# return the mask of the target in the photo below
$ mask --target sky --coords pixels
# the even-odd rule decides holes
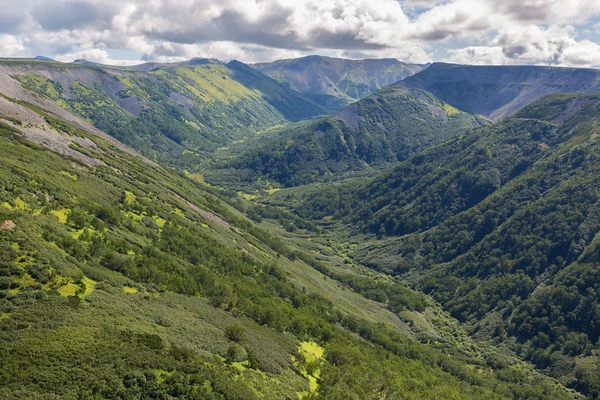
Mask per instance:
[[[251,63],[316,54],[344,58],[392,58],[415,63],[439,61],[469,64],[528,64],[585,67],[600,67],[600,0],[211,0],[0,0],[0,57],[32,57],[41,55],[67,62],[79,59],[114,65],[130,65],[148,61],[173,62],[199,57],[213,58]]]

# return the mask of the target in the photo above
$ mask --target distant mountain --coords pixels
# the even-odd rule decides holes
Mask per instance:
[[[427,90],[439,98],[464,111],[483,115],[492,119],[496,119],[508,116],[546,95],[559,92],[588,93],[600,93],[600,70],[592,69],[533,66],[474,66],[438,63],[434,63],[427,69],[398,83],[399,87],[411,89],[417,88]]]
[[[441,101],[431,94],[422,90],[409,91],[396,87],[383,89],[331,116],[320,120],[312,124],[284,132],[271,142],[248,151],[221,166],[248,171],[251,175],[262,176],[286,186],[296,186],[347,172],[385,167],[391,163],[404,159],[427,146],[437,143],[486,122],[484,118],[480,118],[459,110]]]
[[[54,59],[47,57],[39,55],[34,58],[34,59],[38,60],[47,61],[55,61]]]
[[[92,122],[97,127],[153,159],[184,169],[193,170],[204,156],[219,147],[277,125],[325,114],[325,110],[309,99],[242,63],[235,61],[224,63],[217,60],[196,59],[174,64],[146,64],[135,67],[123,67],[107,66],[83,60],[68,64],[39,61],[33,63],[26,60],[0,60],[0,72],[9,74],[19,80],[26,87],[53,101],[58,105]]]
[[[352,102],[361,99],[382,88],[390,85],[422,70],[426,65],[409,64],[393,59],[377,59],[355,60],[342,59],[319,56],[309,56],[302,58],[283,60],[267,63],[254,64],[253,67],[299,92],[305,94],[321,104],[327,107],[330,112],[335,112]]]

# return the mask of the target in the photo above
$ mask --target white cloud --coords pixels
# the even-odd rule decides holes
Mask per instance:
[[[0,37],[0,53],[6,57],[10,57],[17,56],[22,53],[25,49],[24,45],[20,40],[15,37],[11,35],[4,35]]]
[[[470,46],[465,48],[449,50],[451,56],[449,61],[460,63],[477,64],[534,64],[588,67],[600,64],[600,46],[588,40],[577,41],[574,36],[576,32],[574,27],[570,26],[561,27],[553,26],[546,28],[533,25],[527,26],[511,25],[499,29],[492,40],[489,46]]]
[[[431,61],[432,49],[445,46],[453,60],[472,60],[479,63],[539,63],[579,65],[597,65],[595,42],[577,41],[578,26],[600,16],[600,1],[594,0],[522,0],[218,0],[2,0],[8,3],[0,17],[0,32],[22,38],[23,49],[5,44],[0,50],[0,56],[19,55],[29,56],[41,54],[63,59],[84,52],[99,59],[105,59],[106,49],[121,49],[144,55],[144,59],[175,60],[200,56],[227,59],[234,58],[249,62],[311,54],[351,57],[392,57],[420,63]],[[461,48],[451,48],[456,41],[469,44]]]
[[[93,62],[102,64],[118,66],[122,66],[135,65],[141,62],[138,60],[116,60],[110,57],[110,55],[104,50],[95,48],[93,49],[83,50],[76,52],[63,54],[56,57],[57,61],[67,62],[71,62],[75,60],[84,59]]]

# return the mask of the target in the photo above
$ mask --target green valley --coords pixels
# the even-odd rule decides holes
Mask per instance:
[[[594,91],[593,71],[453,66],[438,63],[412,76],[392,85],[389,68],[367,70],[378,78],[369,89],[349,91],[335,104],[363,98],[326,117],[333,104],[318,97],[329,92],[286,81],[290,62],[276,63],[283,84],[240,62],[196,59],[176,64],[149,63],[133,67],[110,67],[83,61],[67,64],[45,60],[1,60],[0,72],[0,398],[15,399],[148,399],[578,399],[599,397],[600,352],[598,178],[600,97]],[[546,80],[572,74],[573,82],[551,85]],[[506,90],[487,83],[496,80],[511,88]],[[557,93],[566,86],[580,93]]]

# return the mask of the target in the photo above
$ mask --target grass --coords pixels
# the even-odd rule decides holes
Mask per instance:
[[[191,173],[187,171],[185,171],[186,176],[200,183],[204,184],[205,182],[204,177],[202,174],[196,173]]]
[[[135,194],[129,191],[125,191],[125,202],[130,205],[134,203],[136,201],[136,197]]]
[[[238,101],[244,98],[258,95],[254,91],[247,88],[237,81],[230,78],[230,72],[226,66],[220,65],[204,65],[206,66],[184,67],[177,68],[177,73],[187,79],[193,89],[194,93],[203,100],[209,102],[214,101],[218,101],[225,104]],[[223,79],[224,75],[227,79]]]
[[[64,208],[62,209],[56,210],[52,210],[51,209],[50,214],[55,215],[58,219],[60,223],[65,224],[67,223],[68,215],[70,211],[70,210]]]
[[[322,358],[324,353],[324,348],[320,346],[314,342],[301,342],[300,351],[302,351],[305,356],[310,361],[314,361]]]
[[[14,201],[15,205],[15,209],[22,211],[26,211],[30,209],[29,208],[25,202],[21,199],[19,198],[15,198]]]
[[[161,228],[165,225],[166,221],[166,220],[158,216],[154,215],[152,217],[159,227],[161,227]]]
[[[58,290],[59,294],[62,296],[66,297],[71,296],[75,296],[76,293],[79,288],[79,286],[74,283],[68,283],[68,284],[61,286]]]
[[[86,277],[82,279],[82,283],[85,284],[85,291],[83,294],[83,296],[84,298],[90,294],[95,290],[96,282],[93,280],[89,278]]]
[[[124,293],[133,294],[134,294],[138,293],[138,289],[133,287],[125,286],[122,289]]]
[[[257,198],[257,196],[256,194],[252,194],[241,192],[237,192],[237,194],[247,200],[253,200]]]
[[[458,109],[447,103],[444,103],[443,106],[448,116],[453,116],[451,115],[459,114],[460,112]]]
[[[66,176],[75,181],[78,179],[77,175],[71,173],[67,171],[61,171],[60,173],[65,176]]]

